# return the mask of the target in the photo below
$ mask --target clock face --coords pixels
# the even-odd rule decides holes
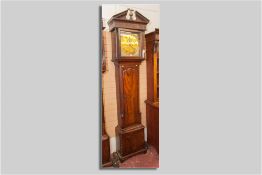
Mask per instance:
[[[139,56],[140,46],[139,38],[139,34],[138,33],[134,33],[125,31],[120,31],[120,42],[121,52],[121,56]]]

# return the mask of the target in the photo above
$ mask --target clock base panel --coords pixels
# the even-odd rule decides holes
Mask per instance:
[[[127,128],[121,129],[117,126],[115,129],[116,133],[116,141],[117,153],[120,160],[122,162],[127,159],[135,155],[142,153],[146,153],[147,151],[146,145],[145,141],[144,130],[145,127],[141,124],[137,124]]]

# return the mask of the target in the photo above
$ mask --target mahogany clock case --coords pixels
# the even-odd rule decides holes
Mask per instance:
[[[159,59],[155,43],[158,42],[148,38],[146,34],[147,25],[151,21],[136,10],[128,9],[112,16],[104,25],[108,25],[108,30],[102,32],[102,66],[103,70],[102,79],[102,88],[102,94],[106,94],[106,97],[103,96],[102,109],[103,118],[102,123],[102,166],[105,167],[118,165],[133,157],[142,154],[146,154],[145,157],[150,158],[148,151],[148,147],[153,147],[157,155],[158,153],[158,131],[153,131],[159,129],[158,124],[158,105],[155,107],[159,102],[159,97],[151,97],[151,93],[141,95],[141,88],[145,89],[149,92],[154,91],[159,88],[159,69],[155,69],[159,65],[155,65],[160,62],[155,60]],[[116,121],[116,125],[112,126],[106,121]],[[140,80],[141,76],[147,77],[145,81]],[[115,146],[114,151],[110,150],[110,145]],[[154,104],[154,109],[149,105]],[[150,99],[157,99],[158,101],[153,101]],[[141,111],[141,105],[145,110]],[[147,135],[144,134],[147,127]],[[139,166],[133,168],[144,168]],[[107,109],[106,113],[103,109]],[[145,158],[145,161],[150,161]],[[115,140],[111,139],[112,136]],[[146,46],[147,42],[149,46]],[[114,143],[109,143],[113,141]]]

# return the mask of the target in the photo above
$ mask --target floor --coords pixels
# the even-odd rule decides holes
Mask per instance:
[[[119,168],[158,168],[159,166],[159,158],[158,154],[154,148],[150,146],[149,147],[146,154],[140,154],[132,157],[122,163],[120,163]]]

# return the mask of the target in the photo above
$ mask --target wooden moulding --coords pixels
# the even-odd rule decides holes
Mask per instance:
[[[153,107],[158,108],[159,108],[159,102],[154,102],[149,100],[145,100],[145,103]]]
[[[137,11],[135,11],[136,19],[137,20],[127,20],[126,17],[128,10],[126,10],[113,16],[108,22],[109,26],[109,30],[111,31],[115,28],[119,28],[134,29],[144,31],[146,30],[146,26],[149,22],[149,20]]]

